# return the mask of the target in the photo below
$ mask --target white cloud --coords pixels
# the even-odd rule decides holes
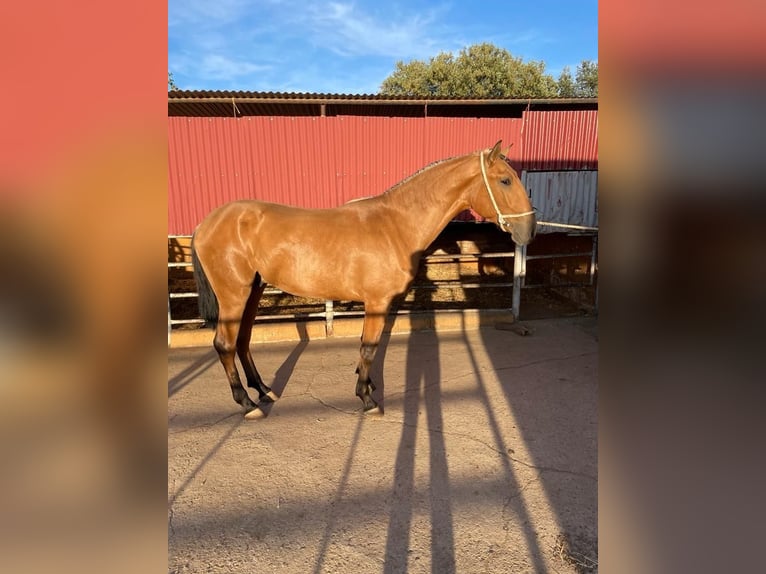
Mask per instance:
[[[510,34],[504,37],[504,44],[511,46],[536,45],[554,43],[556,39],[536,28],[531,28],[516,34]]]
[[[272,73],[273,69],[271,65],[258,63],[244,59],[233,58],[219,53],[209,53],[199,56],[186,54],[182,55],[175,55],[169,58],[169,69],[173,72],[176,83],[181,89],[239,89],[248,90],[255,89],[253,85],[253,79],[267,76]]]
[[[299,3],[295,0],[224,0],[213,3],[201,0],[169,0],[169,67],[181,88],[204,87],[206,83],[220,89],[251,89],[374,93],[397,59],[428,58],[443,50],[456,50],[455,34],[440,23],[443,9],[431,5],[427,11],[416,12],[411,9],[372,3],[358,4],[340,0],[320,1],[314,4]]]
[[[186,26],[214,26],[227,23],[234,22],[253,9],[253,0],[216,0],[212,2],[208,0],[168,0],[168,28],[178,28]]]
[[[344,56],[379,56],[397,59],[426,58],[455,43],[448,30],[439,30],[439,15],[442,10],[437,6],[431,7],[428,11],[404,14],[380,13],[358,8],[356,4],[333,1],[326,3],[313,5],[306,10],[306,19],[305,24],[315,45],[324,47]]]
[[[208,54],[203,57],[199,67],[199,75],[204,78],[215,79],[231,79],[250,75],[269,70],[270,66],[266,65],[256,64],[243,60],[237,60],[218,54]]]

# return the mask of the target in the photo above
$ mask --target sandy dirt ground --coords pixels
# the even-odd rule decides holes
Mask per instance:
[[[597,320],[591,317],[525,321],[532,334],[524,336],[491,327],[446,333],[427,331],[387,337],[374,373],[385,412],[384,416],[364,416],[354,390],[359,339],[347,338],[254,345],[254,358],[265,381],[281,395],[264,420],[246,422],[234,401],[212,347],[169,349],[168,452],[168,516],[169,572],[254,573],[458,573],[593,572],[597,571]]]

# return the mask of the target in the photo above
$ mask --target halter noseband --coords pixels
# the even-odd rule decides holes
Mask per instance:
[[[502,214],[500,211],[490,186],[486,172],[484,157],[484,153],[483,150],[480,154],[480,162],[483,179],[491,201],[497,215],[498,224],[504,227],[508,227],[511,225],[504,220],[507,218],[515,218],[522,217],[534,214],[535,210],[534,208],[530,211],[514,214]]]

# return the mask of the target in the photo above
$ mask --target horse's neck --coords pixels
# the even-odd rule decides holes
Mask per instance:
[[[414,251],[425,249],[457,214],[468,207],[466,174],[460,169],[462,165],[459,157],[430,168],[413,177],[387,193],[390,197],[389,205],[397,210],[396,224],[398,228],[404,230],[400,239],[408,242],[408,248]]]

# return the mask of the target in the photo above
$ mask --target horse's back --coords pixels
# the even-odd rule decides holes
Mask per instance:
[[[228,281],[236,281],[237,277],[251,279],[257,271],[264,281],[294,295],[343,300],[365,300],[368,292],[389,291],[393,282],[399,290],[409,280],[410,254],[399,254],[391,235],[382,224],[383,213],[372,199],[328,209],[307,209],[254,200],[230,202],[211,212],[196,230],[194,242],[202,262],[210,261]]]
[[[231,258],[237,253],[261,264],[275,251],[284,249],[285,241],[295,247],[297,236],[304,245],[319,235],[330,237],[332,229],[339,229],[338,220],[334,217],[336,210],[316,210],[300,208],[256,200],[238,200],[227,203],[212,210],[197,227],[194,233],[193,244],[203,262],[207,259],[227,257]]]
[[[263,202],[255,200],[239,200],[227,203],[212,210],[200,223],[195,230],[193,236],[193,242],[198,250],[204,251],[211,247],[215,249],[234,247],[241,243],[243,238],[258,227],[263,218]]]
[[[216,228],[221,225],[231,225],[243,217],[257,217],[262,210],[263,202],[256,200],[237,200],[222,205],[212,210],[202,221],[195,232],[195,236],[199,236],[203,232],[208,229]]]

